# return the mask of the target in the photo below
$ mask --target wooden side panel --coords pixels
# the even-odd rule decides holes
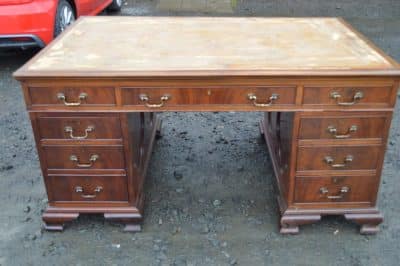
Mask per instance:
[[[263,122],[261,125],[266,139],[274,170],[277,181],[279,191],[282,197],[286,200],[288,200],[291,178],[290,157],[291,159],[292,150],[291,150],[293,138],[292,134],[293,126],[294,113],[271,112],[269,113],[265,113]]]
[[[146,113],[141,112],[137,113],[122,114],[124,126],[124,137],[125,153],[127,157],[128,183],[130,194],[130,202],[140,209],[142,208],[143,200],[143,187],[151,154],[156,132],[160,121],[156,119],[156,115],[153,113]]]

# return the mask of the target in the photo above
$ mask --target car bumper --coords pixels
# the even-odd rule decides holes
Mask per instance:
[[[50,0],[43,0],[39,1],[34,1],[25,4],[11,5],[0,5],[0,25],[5,25],[0,28],[0,42],[3,48],[5,46],[10,47],[16,45],[17,47],[24,43],[30,46],[34,43],[40,46],[48,43],[53,39],[55,14],[56,10],[56,1]]]
[[[45,44],[38,36],[31,34],[17,34],[13,35],[0,35],[0,48],[24,48],[22,49],[33,47],[38,47],[42,48],[46,45]]]

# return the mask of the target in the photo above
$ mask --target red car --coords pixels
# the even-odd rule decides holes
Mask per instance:
[[[79,16],[86,15],[95,15],[106,9],[114,11],[119,11],[124,0],[0,0],[0,48],[17,47],[25,48],[38,46],[43,47],[51,41]]]

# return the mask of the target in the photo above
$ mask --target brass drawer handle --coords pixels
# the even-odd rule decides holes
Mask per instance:
[[[150,104],[149,102],[150,98],[145,94],[140,94],[139,97],[140,101],[145,102],[145,105],[150,108],[158,108],[163,107],[165,102],[169,100],[171,97],[171,96],[166,94],[162,96],[161,96],[160,100],[161,102],[157,104]]]
[[[73,128],[70,126],[66,126],[64,129],[64,130],[67,134],[68,132],[71,139],[79,140],[86,139],[88,137],[88,133],[94,131],[95,127],[91,125],[85,129],[85,134],[82,136],[74,136],[73,133]]]
[[[103,189],[103,187],[99,186],[98,186],[94,189],[94,193],[96,194],[84,194],[84,191],[82,187],[80,186],[76,186],[75,188],[75,192],[78,193],[82,193],[81,196],[82,198],[89,199],[96,198],[97,194],[100,193]]]
[[[344,158],[344,162],[342,163],[335,164],[334,161],[334,159],[330,156],[325,156],[324,161],[333,168],[343,168],[347,166],[348,164],[348,163],[352,162],[354,157],[352,155],[348,155]]]
[[[340,194],[338,195],[329,195],[329,191],[328,188],[324,187],[322,187],[320,188],[320,192],[321,194],[326,196],[327,199],[331,199],[335,200],[344,198],[344,197],[350,190],[350,188],[346,186],[343,186],[340,190]]]
[[[363,98],[364,96],[363,92],[359,91],[356,92],[353,97],[353,101],[351,102],[341,102],[339,101],[342,96],[338,92],[334,91],[335,92],[331,92],[330,97],[333,99],[335,99],[337,104],[340,105],[345,106],[349,106],[353,105]]]
[[[99,159],[99,155],[95,154],[94,154],[90,156],[89,163],[84,164],[80,163],[78,157],[75,155],[71,155],[70,157],[70,161],[76,162],[76,166],[82,168],[88,168],[92,167],[94,162],[95,162]]]
[[[249,94],[248,95],[248,99],[253,102],[253,105],[257,107],[268,107],[272,105],[274,101],[278,99],[279,98],[279,94],[273,93],[269,98],[269,102],[267,103],[257,103],[257,96],[255,94],[251,93]]]
[[[351,133],[356,132],[358,128],[357,127],[356,125],[352,125],[348,130],[347,133],[343,134],[338,134],[337,131],[336,127],[331,125],[330,127],[329,125],[327,129],[329,133],[331,133],[334,138],[338,139],[342,139],[349,138],[351,137]]]
[[[68,102],[64,93],[58,93],[57,95],[57,99],[63,102],[65,106],[80,106],[82,102],[82,101],[87,99],[88,95],[87,93],[81,93],[79,96],[79,101],[77,102]]]

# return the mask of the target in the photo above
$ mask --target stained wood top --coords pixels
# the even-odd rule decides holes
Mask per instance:
[[[97,77],[174,76],[238,75],[396,75],[400,75],[400,66],[340,19],[334,18],[257,18],[183,17],[83,17],[14,74],[16,78],[31,77]]]

